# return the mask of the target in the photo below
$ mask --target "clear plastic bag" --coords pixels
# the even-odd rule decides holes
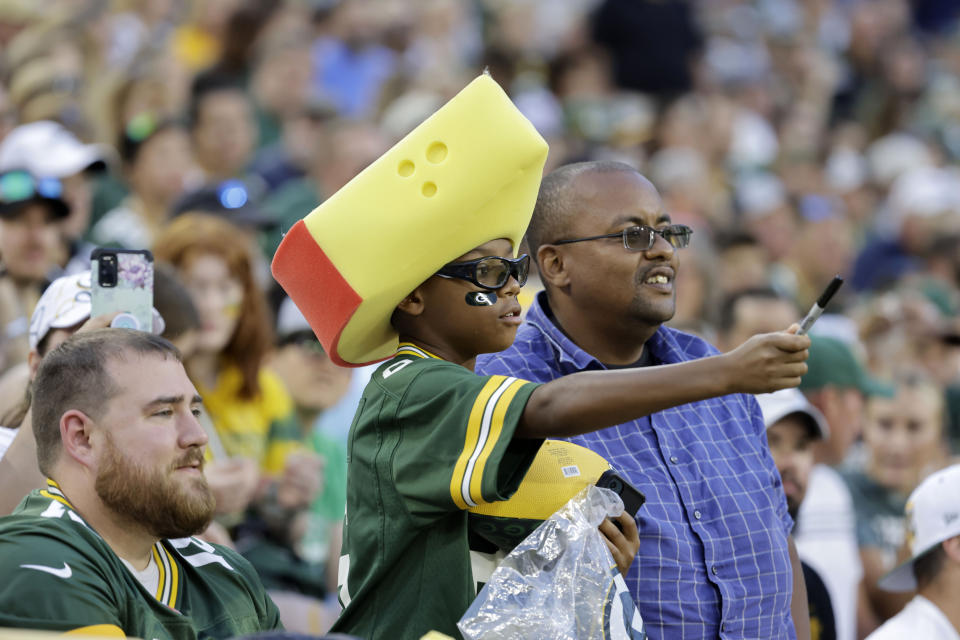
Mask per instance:
[[[646,636],[641,618],[611,555],[597,528],[605,517],[616,517],[623,511],[623,504],[618,495],[609,489],[588,486],[541,525],[505,557],[457,625],[466,640],[644,640]]]

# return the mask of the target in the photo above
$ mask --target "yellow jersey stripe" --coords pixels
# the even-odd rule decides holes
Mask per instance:
[[[67,506],[72,510],[75,510],[73,506],[62,492],[57,482],[49,478],[46,478],[47,485],[47,489],[41,491],[40,493],[45,497],[57,500]]]
[[[44,489],[39,492],[43,496],[60,502],[71,509],[74,507],[64,498],[52,493],[49,491]]]
[[[176,608],[179,583],[179,571],[178,566],[172,554],[164,547],[160,545],[168,564],[170,577],[169,582],[170,585],[169,596],[166,601],[167,606],[174,609]]]
[[[423,358],[443,359],[438,356],[420,347],[408,342],[399,343],[399,346],[395,355],[405,354],[408,355],[414,355]]]
[[[506,379],[504,376],[494,375],[487,382],[477,396],[468,419],[464,446],[457,461],[451,478],[450,489],[451,497],[458,508],[465,509],[473,505],[469,493],[469,469],[471,459],[475,457],[483,447],[484,442],[480,441],[484,413],[487,405],[493,395]]]
[[[76,628],[65,632],[61,635],[94,636],[98,638],[112,637],[121,638],[126,638],[125,632],[118,626],[110,624],[97,624],[88,626]]]
[[[485,502],[482,495],[482,482],[485,465],[500,438],[503,428],[505,417],[513,399],[519,390],[528,381],[512,378],[508,378],[509,383],[498,396],[493,397],[488,405],[489,416],[488,431],[485,444],[479,454],[469,480],[469,491],[471,499],[478,504]]]
[[[153,546],[152,550],[153,556],[158,568],[158,583],[157,590],[154,597],[160,602],[164,602],[164,598],[166,587],[166,579],[167,573],[165,564],[157,548],[158,543]]]

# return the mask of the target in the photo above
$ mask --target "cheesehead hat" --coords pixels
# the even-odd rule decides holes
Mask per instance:
[[[515,253],[529,222],[538,191],[547,154],[547,144],[491,77],[484,73],[357,176],[291,228],[280,245],[272,262],[273,275],[301,310],[332,360],[343,366],[361,366],[393,355],[399,339],[389,320],[401,300],[445,264],[488,241],[504,237],[512,241]]]
[[[511,550],[529,534],[587,486],[596,484],[603,472],[611,468],[610,464],[600,455],[589,449],[566,441],[546,440],[541,446],[516,492],[507,500],[480,504],[468,509],[469,526],[472,532],[505,551]]]

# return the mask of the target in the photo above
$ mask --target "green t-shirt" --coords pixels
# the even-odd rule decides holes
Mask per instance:
[[[348,438],[347,514],[341,572],[347,564],[347,582],[340,587],[340,600],[346,607],[332,630],[369,639],[417,639],[432,629],[460,638],[456,624],[476,595],[470,564],[466,508],[475,504],[507,499],[517,488],[543,441],[513,437],[528,398],[538,385],[506,376],[479,376],[465,368],[435,357],[412,345],[402,343],[396,355],[376,370],[365,389]]]
[[[889,568],[893,568],[896,563],[897,554],[904,542],[906,533],[906,522],[904,514],[907,496],[895,492],[880,485],[862,471],[858,470],[844,473],[843,477],[849,488],[854,506],[858,544],[861,548],[870,547],[880,549]]]
[[[157,593],[149,593],[100,536],[86,524],[54,482],[48,481],[48,489],[32,491],[10,516],[0,518],[0,627],[22,628],[64,631],[97,625],[113,625],[128,635],[148,639],[223,638],[282,628],[276,606],[266,594],[252,566],[234,551],[193,538],[157,541],[152,552],[160,574]]]

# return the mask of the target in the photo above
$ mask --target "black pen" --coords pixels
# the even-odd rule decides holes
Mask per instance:
[[[805,335],[815,322],[821,315],[824,311],[826,305],[843,283],[843,277],[836,275],[806,315],[801,322],[797,335]]]

